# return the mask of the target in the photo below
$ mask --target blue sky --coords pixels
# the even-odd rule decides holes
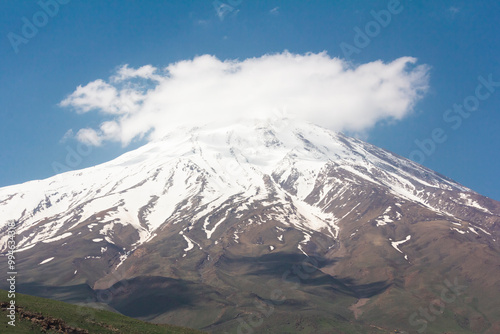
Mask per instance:
[[[81,148],[75,139],[61,140],[69,129],[96,128],[103,121],[103,115],[97,112],[80,113],[58,105],[79,86],[100,79],[107,79],[126,63],[134,69],[150,64],[161,69],[171,63],[206,54],[214,55],[219,59],[244,59],[288,51],[295,54],[327,52],[330,57],[347,58],[354,66],[379,60],[388,63],[401,57],[410,56],[429,66],[429,86],[425,95],[416,105],[414,111],[398,121],[380,121],[364,134],[367,141],[406,157],[410,157],[484,195],[500,200],[500,159],[498,151],[500,144],[500,87],[495,87],[494,82],[500,82],[500,41],[497,24],[500,17],[500,3],[493,1],[470,2],[462,1],[398,1],[252,1],[248,0],[194,1],[95,1],[59,0],[57,10],[51,5],[47,10],[51,15],[43,14],[42,6],[35,1],[1,1],[0,9],[0,187],[51,176],[59,170],[53,166],[79,169],[107,161],[145,143],[137,139],[124,148],[119,142],[107,142],[77,155],[70,155]],[[374,12],[391,14],[383,24],[376,23]],[[461,115],[452,108],[465,103],[471,111],[463,110]],[[368,41],[357,39],[358,31],[365,33],[368,26]],[[37,20],[36,33],[23,26]],[[56,0],[41,0],[42,5]],[[416,141],[427,146],[419,148]]]

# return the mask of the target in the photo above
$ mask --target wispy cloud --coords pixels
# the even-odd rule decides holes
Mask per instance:
[[[60,143],[64,143],[69,139],[74,137],[74,134],[72,129],[67,130],[66,132],[60,140]]]
[[[416,64],[416,59],[409,57],[400,58],[388,63],[376,61],[355,67],[343,60],[329,57],[326,52],[301,55],[284,52],[245,60],[221,60],[209,54],[171,64],[161,70],[148,65],[135,70],[124,65],[107,81],[99,79],[79,87],[61,102],[61,106],[69,106],[81,113],[97,111],[103,114],[103,123],[97,129],[85,128],[77,132],[76,138],[89,144],[100,145],[106,141],[117,141],[125,145],[134,139],[146,137],[150,140],[162,138],[177,126],[199,126],[209,124],[217,125],[242,121],[249,118],[266,118],[279,112],[286,117],[297,118],[337,130],[360,132],[364,131],[384,119],[399,120],[409,114],[415,104],[427,89],[428,81],[428,66]]]
[[[279,7],[275,7],[268,12],[273,15],[278,15],[279,13]]]
[[[196,20],[195,23],[200,26],[206,26],[210,25],[210,21],[208,20],[198,19],[200,20]]]
[[[453,16],[454,16],[460,12],[460,9],[458,7],[452,6],[448,8],[448,10],[452,15]]]
[[[92,129],[86,128],[78,131],[76,138],[81,142],[90,145],[97,146],[101,146],[102,143],[105,138],[106,140],[106,134],[104,131],[100,131],[99,134],[96,130]]]
[[[214,1],[213,4],[217,17],[222,21],[228,14],[235,15],[239,12],[239,9],[235,9],[234,7],[224,3],[216,1]]]

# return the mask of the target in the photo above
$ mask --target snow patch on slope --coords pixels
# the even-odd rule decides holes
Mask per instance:
[[[392,247],[396,249],[398,252],[403,253],[398,247],[400,245],[410,240],[411,239],[411,235],[408,235],[404,240],[391,242]],[[391,240],[390,238],[389,240]]]
[[[53,260],[55,258],[53,257],[49,258],[48,258],[40,262],[39,265],[42,265],[47,263]]]
[[[66,232],[59,236],[48,239],[41,241],[44,243],[49,243],[64,239],[72,235],[72,233],[70,232]]]

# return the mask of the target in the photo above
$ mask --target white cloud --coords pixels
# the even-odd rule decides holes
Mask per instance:
[[[93,110],[106,109],[109,113],[110,109],[108,108],[116,103],[118,93],[116,88],[99,79],[90,83],[83,87],[82,86],[78,86],[74,93],[69,98],[62,101],[61,106],[67,106],[71,105],[78,106],[77,110],[81,112],[86,112]]]
[[[278,15],[279,13],[279,7],[275,7],[268,12],[273,15]]]
[[[162,138],[175,127],[238,122],[248,118],[266,118],[278,114],[287,117],[301,119],[340,131],[363,132],[382,120],[399,120],[409,114],[428,86],[428,66],[416,64],[416,58],[403,57],[389,63],[380,61],[354,66],[340,59],[329,57],[326,52],[301,55],[284,52],[245,60],[220,60],[213,56],[205,55],[171,64],[161,70],[148,65],[134,70],[125,65],[107,82],[100,79],[79,87],[60,104],[64,106],[71,106],[78,112],[97,110],[106,115],[106,121],[97,129],[82,129],[76,134],[77,139],[89,144],[100,145],[105,141],[117,141],[125,145],[134,139],[146,137],[150,140]]]
[[[98,134],[94,129],[90,129],[86,128],[78,131],[76,137],[79,141],[89,145],[97,146],[101,145],[103,140],[103,136]]]
[[[148,79],[158,81],[162,78],[155,74],[156,68],[151,65],[146,65],[141,67],[137,69],[129,68],[127,64],[118,69],[117,74],[110,79],[114,82],[120,82],[128,79],[137,78]]]

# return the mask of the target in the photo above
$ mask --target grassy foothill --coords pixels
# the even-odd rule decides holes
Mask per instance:
[[[0,290],[0,315],[2,320],[0,324],[0,333],[51,333],[66,332],[70,333],[113,334],[119,333],[124,334],[130,333],[145,334],[167,333],[176,334],[198,334],[203,332],[195,330],[176,326],[152,324],[128,317],[109,311],[96,309],[38,297],[16,293],[15,297],[16,309],[16,316],[15,327],[8,324],[9,319],[7,307],[10,300],[5,290]]]

